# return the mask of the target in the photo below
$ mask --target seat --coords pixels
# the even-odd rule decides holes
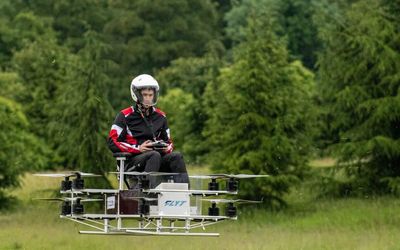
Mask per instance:
[[[122,157],[129,157],[133,155],[132,153],[124,152],[115,152],[117,153],[113,153],[113,157],[117,158]]]

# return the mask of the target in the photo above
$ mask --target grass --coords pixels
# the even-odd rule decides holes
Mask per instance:
[[[271,212],[248,206],[240,207],[239,221],[229,221],[206,228],[210,232],[218,232],[222,234],[219,238],[179,237],[149,237],[80,235],[76,231],[87,228],[58,218],[59,204],[31,201],[31,197],[51,197],[59,185],[59,179],[41,178],[28,174],[24,177],[22,188],[16,190],[12,193],[20,199],[18,208],[11,212],[4,211],[0,213],[0,249],[136,249],[244,249],[400,249],[400,216],[398,212],[400,207],[400,200],[388,197],[362,199],[316,200],[302,188],[295,189],[288,197],[290,205],[286,210],[278,212]],[[194,168],[192,173],[207,173],[208,169]]]

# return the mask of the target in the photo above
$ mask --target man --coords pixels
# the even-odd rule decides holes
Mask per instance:
[[[181,154],[173,152],[173,145],[170,134],[165,113],[155,107],[158,98],[159,90],[158,82],[151,76],[146,74],[142,74],[134,78],[131,83],[131,95],[134,102],[134,105],[123,110],[117,115],[109,133],[108,146],[112,152],[127,152],[132,154],[133,156],[127,159],[126,171],[164,172],[181,173],[174,177],[174,182],[189,183],[186,167],[183,158]],[[150,178],[150,185],[153,189],[157,183],[155,183],[155,178]],[[155,150],[154,146],[155,144],[159,144]]]

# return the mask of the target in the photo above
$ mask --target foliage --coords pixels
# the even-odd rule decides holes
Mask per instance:
[[[54,108],[54,104],[58,89],[63,87],[68,69],[68,65],[66,65],[68,55],[68,51],[64,48],[55,44],[55,40],[47,40],[44,38],[33,42],[14,54],[13,62],[15,70],[21,79],[24,86],[26,86],[24,90],[20,95],[20,100],[29,119],[32,123],[31,131],[46,140],[49,138],[47,123],[51,120],[50,113]]]
[[[316,52],[319,51],[321,45],[317,37],[317,29],[318,25],[314,23],[313,18],[316,13],[319,9],[318,6],[319,2],[311,0],[288,0],[284,1],[274,0],[242,0],[236,2],[230,10],[226,13],[225,18],[227,23],[226,32],[228,36],[235,43],[239,43],[245,40],[247,35],[245,30],[248,24],[248,17],[252,15],[266,15],[276,20],[272,28],[278,35],[285,38],[287,42],[287,47],[290,53],[290,58],[300,60],[310,69],[314,69],[316,60]]]
[[[25,115],[22,110],[22,107],[13,101],[4,97],[0,97],[0,172],[0,200],[2,201],[0,204],[0,208],[4,206],[5,201],[2,197],[6,194],[3,193],[5,188],[15,187],[19,185],[19,178],[24,172],[37,170],[42,168],[48,164],[46,156],[49,152],[49,150],[41,140],[28,131],[30,125]]]
[[[306,164],[314,151],[310,145],[324,149],[333,144],[326,152],[335,151],[341,174],[347,173],[344,179],[326,178],[321,183],[343,194],[356,193],[398,193],[400,189],[399,154],[399,78],[400,5],[398,0],[285,0],[195,0],[145,1],[63,0],[53,1],[31,0],[2,0],[0,4],[0,85],[2,135],[10,148],[15,146],[16,156],[24,149],[27,164],[10,163],[21,159],[9,158],[4,152],[0,159],[1,167],[12,173],[7,185],[17,186],[20,173],[34,169],[71,168],[104,174],[114,164],[105,142],[115,112],[132,104],[128,85],[133,77],[142,73],[154,74],[161,87],[160,108],[167,112],[175,145],[190,163],[210,163],[215,171],[267,173],[273,176],[269,179],[245,182],[242,187],[248,197],[255,193],[265,196],[270,203],[283,203],[283,198],[294,182],[302,178],[307,169]],[[14,133],[6,129],[14,123],[24,144],[11,143]],[[315,71],[318,93],[314,92],[314,74],[305,68]]]
[[[111,156],[106,145],[106,137],[111,119],[113,114],[111,106],[106,97],[107,93],[106,87],[110,80],[106,76],[103,69],[108,64],[101,57],[107,47],[97,41],[95,33],[89,32],[85,34],[86,46],[79,52],[77,57],[73,57],[70,62],[70,67],[71,71],[68,80],[68,82],[60,92],[57,101],[57,111],[54,115],[55,120],[52,123],[52,129],[55,139],[58,143],[57,151],[63,156],[66,164],[71,167],[80,169],[84,171],[103,174],[109,170],[112,165]]]
[[[209,51],[205,56],[201,57],[180,58],[173,61],[169,67],[165,68],[157,73],[157,78],[161,85],[161,91],[165,93],[166,88],[169,92],[162,99],[169,103],[165,106],[171,125],[172,131],[183,131],[174,137],[181,137],[178,142],[178,149],[182,150],[188,160],[194,162],[201,162],[203,156],[207,155],[209,148],[207,145],[206,139],[202,134],[207,116],[206,108],[203,104],[203,97],[206,85],[215,79],[219,73],[219,69],[225,62],[220,58],[224,50],[218,42],[214,46],[210,46]],[[178,88],[182,91],[175,90],[174,93],[170,94],[170,89]],[[160,106],[164,109],[164,102],[160,102]],[[171,115],[173,120],[171,122]]]
[[[236,52],[233,65],[222,69],[221,74],[215,82],[207,86],[206,95],[206,104],[209,117],[204,133],[208,139],[209,145],[212,149],[210,153],[212,157],[210,161],[215,170],[231,173],[237,173],[270,174],[270,178],[256,180],[240,187],[247,197],[264,196],[270,205],[280,205],[284,203],[282,196],[289,191],[290,186],[301,177],[304,172],[310,147],[309,139],[313,117],[310,102],[313,89],[313,74],[304,68],[299,61],[288,62],[288,54],[284,44],[270,29],[272,23],[269,18],[262,16],[262,18],[253,19],[248,29],[247,40],[239,46]]]
[[[345,11],[344,18],[341,22],[335,22],[328,26],[320,34],[326,45],[326,50],[321,54],[320,61],[321,92],[324,98],[325,105],[330,115],[330,122],[331,133],[337,136],[338,140],[335,146],[337,156],[340,164],[344,166],[350,179],[345,185],[349,186],[348,193],[386,193],[397,190],[396,180],[400,175],[399,165],[400,161],[400,98],[399,94],[400,82],[399,68],[400,64],[400,36],[398,32],[400,25],[399,18],[380,1],[371,0],[354,3]]]
[[[175,149],[184,152],[186,157],[186,151],[190,153],[191,149],[186,147],[193,144],[190,143],[192,133],[191,129],[195,126],[195,119],[193,119],[195,116],[194,112],[196,103],[192,95],[183,91],[183,90],[179,88],[175,88],[169,90],[167,94],[160,98],[159,106],[162,110],[166,112],[168,120],[170,131],[171,129],[171,136],[173,140]]]

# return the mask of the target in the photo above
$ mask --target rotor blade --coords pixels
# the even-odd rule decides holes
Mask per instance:
[[[230,178],[239,179],[250,178],[269,177],[269,175],[260,175],[242,174],[209,174],[207,175],[193,175],[189,176],[189,178],[198,179],[225,179]]]
[[[146,174],[146,175],[155,176],[167,176],[174,175],[178,175],[181,173],[175,173],[159,172],[142,172]]]
[[[213,176],[207,175],[190,175],[189,178],[196,179],[217,179],[216,177],[214,178]]]
[[[100,201],[104,201],[104,199],[81,199],[81,202],[89,202]]]
[[[124,197],[124,199],[131,200],[139,200],[152,201],[156,201],[159,199],[157,198],[141,197]]]
[[[178,175],[181,173],[174,173],[158,172],[124,172],[124,175],[141,176],[167,176],[174,175]],[[118,172],[111,172],[109,173],[120,174],[119,172]]]
[[[102,199],[88,199],[77,197],[72,198],[68,197],[60,197],[56,198],[33,198],[33,200],[39,200],[56,201],[75,201],[80,200],[80,202],[84,202],[101,201],[105,201]]]
[[[250,178],[267,177],[269,177],[269,175],[263,175],[247,174],[210,174],[210,176],[214,176],[222,178],[224,177],[227,178],[235,178],[239,179]]]
[[[235,175],[227,175],[228,177],[233,178],[237,178],[241,179],[248,178],[256,178],[269,177],[269,175],[262,175],[246,174],[235,174],[237,175],[233,174]]]
[[[53,177],[57,178],[58,177],[69,177],[74,176],[74,174],[60,173],[39,173],[37,174],[32,174],[35,176],[49,177]]]
[[[64,198],[32,198],[32,200],[39,200],[54,201],[63,201],[66,199]]]
[[[88,173],[77,171],[72,171],[74,172],[70,172],[76,175],[77,174],[81,175],[83,177],[101,177],[102,175],[90,173]]]
[[[207,201],[213,203],[236,203],[240,204],[247,203],[262,203],[262,199],[261,201],[248,200],[240,199],[231,200],[227,199],[202,199],[202,201]]]
[[[59,173],[38,173],[33,175],[37,176],[50,177],[56,177],[54,178],[61,177],[71,177],[79,175],[82,177],[100,177],[101,175],[89,173],[86,173],[78,171],[71,171],[73,172]]]
[[[68,194],[72,193],[77,194],[104,194],[106,193],[115,194],[119,193],[119,190],[117,189],[82,189],[74,190],[75,189],[71,190],[61,191],[61,193]]]

